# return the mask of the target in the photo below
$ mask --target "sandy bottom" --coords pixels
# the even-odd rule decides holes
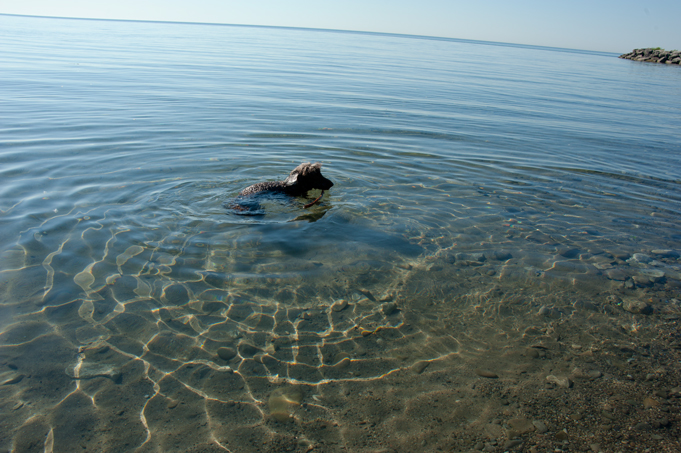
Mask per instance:
[[[15,321],[2,327],[0,346],[0,448],[17,452],[130,451],[334,452],[505,451],[680,452],[681,340],[677,323],[681,309],[677,280],[652,277],[645,281],[599,273],[591,278],[559,278],[512,264],[511,254],[498,251],[486,258],[443,251],[425,259],[397,260],[390,266],[364,258],[338,263],[328,273],[314,274],[323,263],[309,262],[310,278],[278,274],[266,279],[229,279],[218,272],[161,280],[142,247],[128,247],[108,263],[101,261],[78,272],[50,271],[45,261],[3,273],[3,294],[21,302],[2,306],[4,318]],[[599,264],[607,256],[626,271],[624,258],[602,252]],[[658,263],[677,267],[678,256],[668,253]],[[45,280],[46,268],[53,285],[49,292],[32,282]],[[182,267],[157,259],[157,269],[168,265],[166,275]]]

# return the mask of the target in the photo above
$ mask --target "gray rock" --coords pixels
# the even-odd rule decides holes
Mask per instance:
[[[640,272],[641,276],[647,277],[650,281],[656,283],[660,283],[664,281],[665,276],[665,272],[658,269],[642,269]]]
[[[479,376],[492,379],[497,379],[498,375],[495,373],[491,371],[483,369],[474,369],[475,373]]]
[[[631,258],[627,260],[627,262],[644,264],[649,263],[652,259],[651,257],[645,254],[639,253],[634,253],[634,254]]]
[[[663,249],[657,249],[655,250],[651,250],[651,252],[650,253],[659,257],[673,258],[677,258],[680,256],[679,253],[673,250]]]
[[[607,302],[612,304],[617,305],[621,304],[622,301],[621,300],[617,295],[612,294],[608,296],[607,295],[606,300]]]
[[[489,258],[500,261],[505,261],[511,259],[512,257],[511,253],[510,253],[506,251],[494,251]]]
[[[594,304],[590,302],[586,301],[581,301],[581,300],[573,303],[573,307],[577,309],[583,309],[593,311],[598,311],[598,307]]]
[[[645,275],[635,275],[631,277],[634,283],[635,283],[637,287],[648,287],[652,285],[652,283],[649,277]]]
[[[523,418],[516,419],[512,419],[507,422],[513,429],[515,431],[519,434],[525,434],[530,432],[535,431],[536,427],[530,420]]]
[[[606,271],[606,275],[610,280],[621,281],[625,281],[627,277],[626,273],[623,271],[619,269],[611,269]]]
[[[514,439],[516,440],[509,440],[504,443],[503,448],[505,450],[520,448],[522,446],[523,442],[523,441],[519,439]]]
[[[631,297],[623,299],[622,305],[623,309],[631,313],[636,314],[650,314],[653,312],[653,308],[644,301]]]
[[[394,302],[390,302],[382,304],[381,309],[381,310],[385,316],[389,316],[394,313],[398,310],[398,305]]]
[[[579,254],[580,250],[576,248],[564,248],[566,249],[562,249],[558,250],[558,254],[566,258],[571,259],[576,258]]]
[[[539,310],[537,314],[543,316],[549,317],[550,318],[557,319],[561,318],[563,312],[557,309],[544,306],[542,306]]]
[[[335,312],[339,312],[347,308],[348,304],[347,300],[343,299],[341,300],[336,302],[331,306],[331,310]]]
[[[244,357],[251,357],[261,351],[257,348],[247,343],[241,343],[239,346],[239,350],[240,354]]]
[[[546,377],[547,382],[551,383],[563,388],[569,388],[573,386],[572,382],[569,378],[565,377],[559,377],[554,375],[550,375]]]
[[[232,348],[228,347],[222,347],[217,350],[217,355],[222,359],[228,361],[235,357],[237,354],[236,350]]]
[[[637,61],[653,62],[657,63],[676,64],[674,63],[670,63],[670,59],[673,62],[679,55],[678,51],[671,51],[660,49],[647,48],[645,49],[635,49],[631,52],[619,56],[619,58]]]
[[[457,254],[456,255],[456,260],[459,261],[468,261],[483,262],[487,259],[483,253],[459,253]]]
[[[532,422],[535,428],[537,433],[542,434],[548,431],[548,429],[546,425],[543,421],[537,420],[536,420]]]

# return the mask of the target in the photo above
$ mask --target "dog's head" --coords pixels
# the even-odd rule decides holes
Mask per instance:
[[[321,162],[313,163],[302,163],[293,170],[284,182],[285,186],[291,190],[297,193],[303,194],[310,190],[316,189],[327,190],[333,186],[332,182],[321,174]]]

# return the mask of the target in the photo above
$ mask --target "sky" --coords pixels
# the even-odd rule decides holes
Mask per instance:
[[[668,49],[681,49],[681,0],[363,0],[66,0],[0,0],[0,14],[13,14],[63,17],[213,23],[297,27],[393,33],[454,38],[624,53],[636,48],[657,47]]]

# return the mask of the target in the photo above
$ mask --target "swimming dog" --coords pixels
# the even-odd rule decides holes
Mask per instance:
[[[234,201],[231,206],[235,211],[251,211],[258,208],[257,203],[250,202],[246,201],[252,196],[264,193],[279,193],[294,196],[302,196],[306,195],[308,191],[318,189],[322,191],[321,195],[312,202],[303,207],[308,208],[314,205],[322,198],[324,191],[329,189],[334,185],[333,182],[326,178],[321,173],[321,162],[313,163],[303,163],[297,166],[289,175],[285,180],[256,183],[242,190]]]

